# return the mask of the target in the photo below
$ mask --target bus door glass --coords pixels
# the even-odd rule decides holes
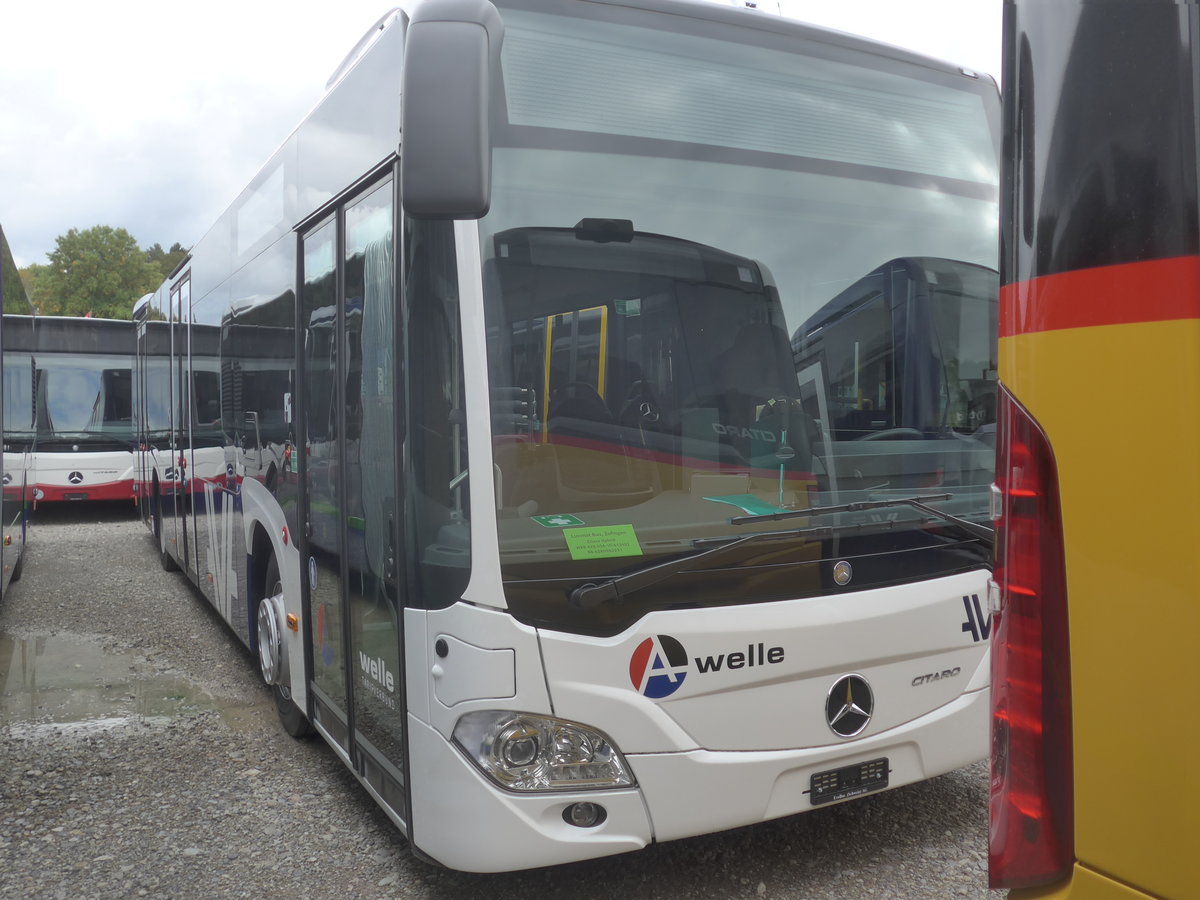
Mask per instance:
[[[341,209],[340,216],[312,232],[304,241],[304,401],[306,429],[306,515],[309,551],[306,563],[313,631],[313,653],[318,722],[351,754],[354,767],[394,809],[403,810],[403,698],[400,601],[397,574],[396,465],[396,336],[393,184],[390,179]]]
[[[235,510],[236,479],[230,479],[225,462],[226,437],[223,428],[221,404],[219,303],[196,304],[189,322],[191,370],[188,404],[191,411],[188,469],[190,491],[188,508],[191,530],[188,536],[191,568],[200,574],[199,585],[222,615],[240,635],[246,635],[248,626],[244,602],[246,592],[238,587],[233,559],[244,557],[246,551],[239,527],[234,526],[240,517]]]
[[[135,466],[135,490],[139,498],[138,505],[139,516],[144,523],[148,522],[151,508],[151,504],[145,501],[146,486],[149,482],[145,468],[147,441],[147,384],[146,361],[149,348],[147,337],[148,323],[145,318],[139,318],[135,309],[136,333],[132,392],[133,420],[134,426],[133,439]],[[143,315],[149,314],[148,306]]]
[[[339,356],[336,271],[337,223],[332,219],[303,238],[302,322],[305,328],[303,349],[304,469],[304,520],[308,546],[302,574],[307,587],[312,627],[313,683],[317,700],[314,717],[330,736],[346,747],[348,702],[345,678],[345,650],[341,596],[341,509],[338,489],[338,393],[336,381]]]
[[[179,455],[183,460],[181,476],[183,489],[180,505],[180,522],[184,551],[184,570],[195,576],[198,572],[198,545],[195,532],[195,491],[202,491],[203,473],[197,471],[196,449],[198,437],[196,425],[197,410],[196,381],[203,381],[208,373],[203,372],[203,363],[199,360],[193,346],[195,341],[190,276],[189,272],[180,285],[180,305],[181,333],[183,337],[183,353],[179,358],[184,368],[180,378],[181,398],[181,450]]]
[[[139,438],[143,451],[143,478],[151,499],[146,515],[154,516],[155,528],[164,530],[159,540],[173,539],[174,485],[168,474],[174,465],[171,446],[172,400],[170,343],[172,324],[158,307],[152,306],[146,322],[144,336],[140,338],[139,355],[140,377],[143,390],[139,404]]]
[[[172,288],[170,299],[170,315],[172,332],[171,369],[172,410],[171,423],[170,455],[165,473],[164,491],[172,497],[170,523],[164,523],[169,542],[173,542],[183,569],[188,570],[188,549],[186,535],[186,513],[190,484],[187,454],[188,440],[188,409],[186,383],[188,359],[188,334],[185,316],[190,312],[190,271]]]
[[[349,605],[350,653],[348,678],[352,681],[354,735],[362,772],[391,807],[402,806],[403,726],[401,631],[403,621],[397,579],[396,462],[399,455],[396,427],[396,324],[393,185],[389,180],[346,208],[342,315],[344,335],[341,382],[344,386],[344,426],[345,522],[347,568],[346,599]]]

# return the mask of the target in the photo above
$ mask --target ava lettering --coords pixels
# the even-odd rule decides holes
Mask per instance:
[[[962,632],[971,634],[974,642],[984,641],[989,638],[992,625],[992,617],[990,612],[985,616],[983,612],[979,595],[962,596],[967,619],[962,625]]]

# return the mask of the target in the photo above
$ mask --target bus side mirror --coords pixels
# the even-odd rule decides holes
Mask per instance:
[[[401,195],[404,208],[412,217],[434,219],[477,219],[488,213],[491,187],[490,94],[491,73],[498,60],[504,27],[494,6],[486,0],[437,0],[420,5],[409,22],[404,56],[401,137]]]

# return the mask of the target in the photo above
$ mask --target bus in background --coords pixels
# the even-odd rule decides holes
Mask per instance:
[[[985,316],[997,257],[999,95],[992,79],[859,39],[712,3],[428,0],[386,15],[352,52],[315,108],[174,273],[137,311],[138,450],[156,556],[186,573],[257,657],[289,733],[318,732],[408,838],[416,854],[462,870],[497,871],[571,862],[796,813],[944,773],[986,755],[990,560],[989,331]],[[890,310],[906,289],[922,296],[926,325],[852,314],[839,295],[886,269]],[[927,411],[855,430],[840,420],[887,394],[866,386],[867,352],[895,355],[894,408]],[[824,308],[831,352],[805,340]],[[844,347],[864,347],[854,390]],[[923,334],[924,357],[900,347],[905,333]]]
[[[0,599],[11,583],[20,577],[29,530],[29,515],[32,508],[35,401],[32,354],[19,349],[30,345],[34,323],[32,304],[21,279],[2,228],[0,228],[0,345],[2,364],[0,368],[0,419],[3,423],[3,459],[0,477],[2,496],[0,503]]]
[[[161,453],[167,458],[166,442],[170,439],[170,407],[172,394],[170,372],[170,323],[162,319],[152,304],[155,294],[147,294],[135,303],[131,315],[135,337],[134,369],[132,383],[134,467],[134,495],[144,501],[138,504],[140,518],[150,527],[156,520],[152,506],[164,490],[172,494],[174,490],[175,467],[163,465],[163,474],[168,477],[166,488],[158,484],[151,463]],[[169,557],[164,557],[163,564],[168,569],[175,568]]]
[[[810,420],[829,423],[819,434],[830,490],[829,503],[839,503],[845,491],[858,498],[865,489],[873,497],[900,496],[915,489],[953,488],[954,500],[941,508],[970,515],[987,505],[994,468],[998,273],[993,267],[940,258],[900,258],[881,265],[830,300],[792,335],[792,350]]]
[[[1200,526],[1193,512],[1200,500],[1200,223],[1197,206],[1200,16],[1194,3],[1009,1],[1005,8],[1005,170],[1002,209],[996,591],[993,655],[993,750],[990,810],[990,881],[1014,897],[1101,900],[1200,897],[1200,781],[1194,773],[1200,723],[1185,707],[1198,682],[1192,637],[1200,627]],[[1141,460],[1156,478],[1140,482]]]
[[[36,328],[21,332],[33,336],[33,344],[13,348],[32,352],[35,362],[37,413],[35,424],[37,445],[34,463],[37,473],[34,496],[37,503],[86,500],[134,500],[132,408],[133,327],[129,321],[79,317],[38,316]]]

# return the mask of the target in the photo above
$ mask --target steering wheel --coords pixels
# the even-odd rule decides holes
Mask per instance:
[[[627,397],[618,417],[618,424],[625,427],[654,427],[661,419],[661,411],[653,385],[646,380],[640,380],[630,385]]]

